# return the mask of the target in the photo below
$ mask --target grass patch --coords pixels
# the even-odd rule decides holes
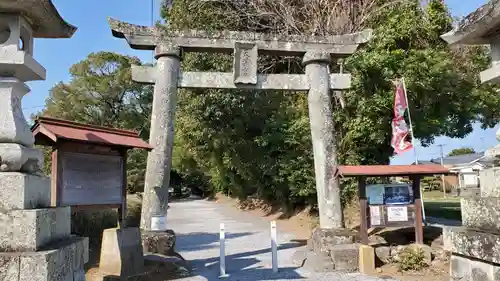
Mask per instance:
[[[426,216],[428,216],[446,219],[453,220],[461,220],[461,206],[460,201],[455,199],[453,200],[424,200],[424,204],[425,212]]]

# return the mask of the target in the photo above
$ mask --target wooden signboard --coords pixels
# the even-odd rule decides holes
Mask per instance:
[[[124,148],[72,142],[61,142],[54,146],[52,157],[52,194],[51,198],[52,206],[71,206],[73,210],[92,208],[114,208],[118,209],[120,216],[120,223],[126,218],[126,158],[127,152]]]
[[[124,184],[125,176],[123,172],[124,159],[120,156],[110,155],[102,155],[67,152],[62,152],[60,156],[61,163],[60,174],[61,179],[60,200],[60,205],[78,206],[79,205],[121,205],[123,198]]]
[[[77,123],[69,121],[43,117],[39,117],[32,128],[35,139],[35,144],[52,146],[53,150],[52,157],[52,194],[51,200],[52,206],[70,206],[74,209],[89,208],[117,208],[119,212],[120,222],[122,226],[126,215],[126,188],[127,184],[126,169],[127,150],[133,148],[152,149],[147,143],[141,140],[136,132]]]

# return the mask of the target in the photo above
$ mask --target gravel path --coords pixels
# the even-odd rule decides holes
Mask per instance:
[[[170,203],[168,219],[169,227],[177,233],[177,242],[176,249],[194,268],[194,276],[178,280],[218,280],[219,270],[219,226],[221,222],[225,223],[226,233],[226,269],[228,276],[225,280],[257,281],[264,280],[293,280],[297,279],[308,280],[364,281],[395,280],[391,279],[382,279],[355,274],[333,273],[311,273],[302,268],[297,268],[290,259],[293,253],[301,247],[294,239],[293,234],[280,232],[278,222],[278,249],[279,273],[272,273],[269,231],[269,222],[229,206],[224,205],[204,200],[189,200]]]

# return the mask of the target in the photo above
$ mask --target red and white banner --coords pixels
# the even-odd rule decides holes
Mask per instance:
[[[401,81],[399,81],[396,87],[394,102],[394,117],[392,121],[392,135],[391,146],[393,147],[396,154],[401,154],[413,148],[412,143],[406,140],[409,130],[404,118],[404,114],[408,107],[406,100],[406,94],[403,85]]]

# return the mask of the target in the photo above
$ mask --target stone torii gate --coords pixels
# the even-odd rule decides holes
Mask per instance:
[[[125,39],[132,48],[142,50],[154,50],[157,63],[156,67],[136,66],[132,67],[132,79],[137,82],[155,84],[153,102],[150,141],[153,150],[149,153],[148,158],[142,210],[141,229],[151,231],[151,218],[155,216],[167,216],[168,189],[172,158],[172,150],[174,139],[174,123],[178,88],[201,88],[308,91],[309,112],[314,154],[316,185],[320,215],[320,228],[325,229],[342,228],[342,212],[340,202],[340,193],[336,176],[335,141],[330,94],[331,90],[344,90],[350,88],[351,78],[349,74],[329,74],[329,63],[332,58],[341,58],[353,54],[361,43],[366,43],[371,37],[373,31],[367,30],[357,33],[324,37],[294,35],[286,36],[234,31],[210,32],[193,30],[183,31],[166,31],[160,28],[134,25],[109,18],[109,24],[115,37]],[[233,72],[180,72],[180,64],[182,52],[234,53]],[[258,74],[258,55],[267,54],[286,56],[302,56],[306,74]]]

